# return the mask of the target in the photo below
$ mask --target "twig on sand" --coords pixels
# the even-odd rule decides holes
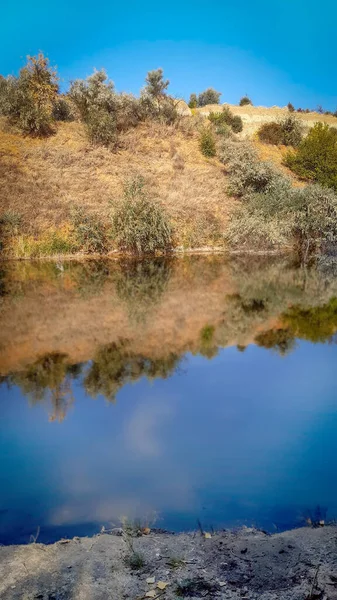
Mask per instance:
[[[313,598],[313,593],[314,589],[317,584],[318,573],[320,566],[320,564],[318,564],[316,569],[312,584],[311,589],[309,594],[308,599],[309,600]]]

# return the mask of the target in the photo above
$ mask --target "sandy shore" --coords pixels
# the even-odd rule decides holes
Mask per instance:
[[[75,538],[71,540],[62,540],[52,545],[34,544],[18,546],[5,546],[0,548],[0,599],[5,600],[66,600],[110,600],[158,598],[169,600],[184,598],[201,598],[273,600],[337,599],[337,528],[333,526],[318,528],[302,528],[272,535],[252,529],[243,528],[235,532],[218,532],[206,537],[199,532],[178,534],[158,533],[133,537],[108,533],[102,533],[92,538]]]

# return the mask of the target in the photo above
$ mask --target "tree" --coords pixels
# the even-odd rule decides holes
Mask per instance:
[[[198,104],[198,99],[196,94],[194,93],[193,92],[190,96],[189,102],[188,104],[189,108],[194,109],[192,108],[197,108]]]
[[[295,112],[295,108],[293,104],[290,101],[287,105],[288,111],[291,112]]]
[[[337,192],[337,131],[335,127],[330,127],[326,124],[320,123],[316,123],[307,136],[299,145],[297,153],[290,153],[286,156],[285,163],[296,173],[301,177],[312,180],[326,186],[333,187]]]
[[[49,60],[41,53],[36,56],[28,56],[26,66],[21,69],[18,77],[9,77],[0,81],[0,97],[1,113],[8,117],[10,121],[18,126],[26,133],[39,136],[50,134],[53,130],[52,126],[54,122],[53,115],[53,107],[57,98],[58,90],[58,80],[56,72],[49,64]]]
[[[163,69],[159,68],[160,69],[149,71],[146,78],[145,93],[155,99],[159,102],[166,96],[166,92],[169,85],[169,80],[164,80],[163,75]]]
[[[205,106],[211,104],[219,104],[219,100],[222,92],[218,92],[212,88],[208,88],[203,92],[199,94],[198,99],[198,106],[200,107]]]
[[[116,104],[116,96],[114,84],[108,77],[104,69],[96,71],[85,80],[78,79],[71,83],[69,96],[77,108],[83,121],[86,123],[92,110],[96,111],[99,109],[109,112],[113,112]]]
[[[242,106],[251,105],[253,104],[250,98],[246,95],[240,99],[239,105]]]

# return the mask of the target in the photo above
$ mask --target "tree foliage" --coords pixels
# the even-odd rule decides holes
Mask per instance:
[[[242,106],[253,105],[252,100],[246,95],[240,99],[239,105]]]
[[[166,96],[167,89],[169,85],[169,80],[164,80],[163,73],[163,69],[159,68],[160,69],[149,71],[146,78],[145,93],[159,102]]]
[[[316,123],[307,136],[300,144],[296,153],[288,153],[284,163],[302,178],[308,179],[330,187],[337,191],[337,129],[322,123]]]
[[[201,92],[198,96],[198,106],[201,107],[211,104],[219,104],[220,100],[221,92],[217,92],[215,89],[211,88],[207,88],[205,91]]]
[[[0,84],[0,112],[9,118],[10,122],[16,125],[25,133],[38,136],[48,135],[52,133],[54,120],[53,115],[53,109],[58,93],[58,80],[56,72],[50,65],[48,59],[41,53],[36,56],[28,56],[26,66],[21,69],[18,77],[11,76],[7,78],[2,78]]]
[[[163,207],[157,202],[147,197],[144,187],[144,180],[140,177],[136,177],[129,182],[125,186],[123,199],[119,202],[113,213],[112,220],[112,234],[119,249],[136,254],[152,254],[158,251],[163,252],[170,250],[172,243],[172,229],[165,211]]]

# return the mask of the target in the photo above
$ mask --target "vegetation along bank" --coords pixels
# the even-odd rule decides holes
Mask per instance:
[[[97,71],[86,79],[73,81],[66,93],[60,93],[57,73],[42,54],[28,60],[17,77],[0,77],[0,251],[3,258],[35,258],[75,254],[159,254],[190,249],[212,249],[248,251],[296,251],[305,262],[317,254],[333,252],[337,237],[337,113],[296,108],[290,103],[284,109],[255,107],[248,96],[243,96],[236,107],[220,103],[220,93],[210,88],[198,94],[192,93],[188,104],[169,95],[169,84],[160,68],[149,72],[139,96],[118,92],[103,70]]]

